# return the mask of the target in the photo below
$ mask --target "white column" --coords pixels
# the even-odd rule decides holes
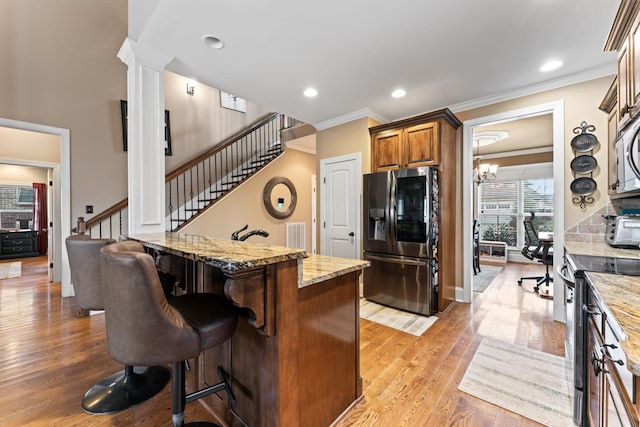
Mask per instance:
[[[128,156],[128,221],[130,234],[165,232],[165,190],[164,184],[165,170],[164,145],[164,67],[172,60],[172,56],[128,38],[124,42],[117,56],[128,66],[127,79],[128,89],[127,93],[128,101],[127,134]]]

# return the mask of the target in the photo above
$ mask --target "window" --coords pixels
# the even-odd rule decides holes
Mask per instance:
[[[537,178],[497,182],[491,182],[480,184],[478,197],[479,203],[479,218],[481,222],[480,239],[485,240],[506,242],[509,247],[524,247],[524,233],[523,220],[533,212],[535,216],[534,225],[540,233],[553,233],[553,178]]]
[[[31,220],[33,216],[33,187],[22,185],[2,184],[0,187],[0,228],[5,229],[19,228],[19,220]]]

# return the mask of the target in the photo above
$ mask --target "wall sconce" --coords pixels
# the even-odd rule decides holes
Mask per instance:
[[[192,95],[194,95],[194,91],[195,87],[194,85],[187,82],[186,86],[186,90],[187,94]]]

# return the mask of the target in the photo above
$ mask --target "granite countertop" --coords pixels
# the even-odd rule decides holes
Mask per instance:
[[[640,376],[640,296],[638,292],[640,288],[640,277],[590,272],[587,272],[588,277],[607,307],[627,336],[626,340],[620,342],[621,347],[627,357],[627,369],[636,376]]]
[[[258,266],[267,265],[296,258],[302,267],[298,274],[298,286],[303,287],[318,283],[353,271],[360,270],[370,265],[369,261],[331,257],[319,255],[307,255],[304,250],[226,239],[218,239],[196,235],[168,232],[127,235],[122,237],[129,239],[137,240],[154,249],[168,253],[208,264],[229,271],[235,271]]]
[[[619,344],[627,357],[627,368],[632,374],[640,376],[640,292],[640,277],[605,273],[585,272],[601,298],[628,338]],[[568,253],[574,255],[583,255],[619,258],[640,259],[640,250],[615,248],[605,243],[564,242],[565,248]]]
[[[235,271],[253,267],[267,265],[293,259],[301,259],[307,255],[304,250],[226,239],[219,239],[196,235],[167,232],[165,233],[151,233],[127,235],[122,237],[142,242],[152,248],[186,258],[191,259],[229,271]]]
[[[599,256],[621,258],[634,258],[640,260],[640,250],[636,249],[625,249],[615,248],[605,243],[566,242],[565,240],[564,244],[566,251],[571,254],[579,255]]]
[[[303,269],[302,279],[299,284],[299,287],[303,287],[318,283],[354,271],[361,270],[369,266],[371,262],[362,260],[341,258],[332,257],[314,254],[309,256],[303,260],[302,265]]]

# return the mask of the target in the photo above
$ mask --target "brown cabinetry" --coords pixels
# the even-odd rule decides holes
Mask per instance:
[[[436,166],[439,172],[440,218],[437,254],[439,259],[438,311],[444,311],[455,298],[456,279],[462,277],[461,264],[456,262],[457,252],[456,242],[462,241],[461,236],[456,236],[456,231],[462,228],[459,210],[459,201],[457,196],[460,192],[456,183],[461,181],[461,172],[457,160],[460,139],[457,131],[461,123],[450,110],[445,109],[370,128],[371,142],[371,172],[427,166]]]
[[[625,354],[620,348],[619,339],[613,331],[617,322],[612,316],[608,316],[607,311],[593,287],[589,284],[587,299],[588,303],[583,308],[588,315],[586,324],[587,328],[586,342],[587,346],[586,372],[587,390],[587,418],[589,427],[638,427],[639,423],[636,409],[631,399],[635,387],[633,383],[637,380],[628,369],[628,364]]]
[[[617,51],[617,100],[616,116],[618,132],[640,113],[640,10],[640,0],[622,0],[619,9],[605,45],[605,51]]]
[[[429,122],[420,124],[402,129],[394,129],[372,134],[372,171],[383,171],[395,169],[437,165],[439,161],[439,139],[437,122]]]

